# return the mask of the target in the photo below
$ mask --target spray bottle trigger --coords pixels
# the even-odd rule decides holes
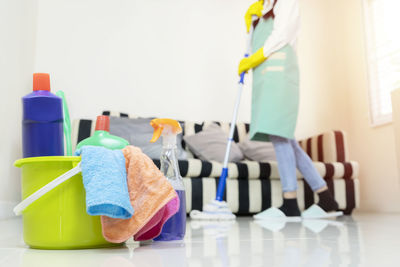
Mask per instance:
[[[151,143],[155,143],[159,138],[160,137],[162,132],[164,128],[164,127],[160,125],[152,124],[153,128],[154,126],[154,131],[152,139],[150,141]]]

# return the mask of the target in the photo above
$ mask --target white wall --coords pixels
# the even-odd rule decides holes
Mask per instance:
[[[398,170],[396,165],[395,138],[393,124],[389,124],[378,127],[371,127],[369,117],[368,92],[369,87],[367,69],[362,0],[339,0],[331,1],[309,0],[301,0],[303,29],[300,40],[299,53],[302,75],[300,111],[297,132],[299,137],[308,135],[331,129],[344,129],[348,134],[350,159],[360,163],[361,209],[365,211],[394,212],[400,212],[400,183]]]
[[[348,130],[349,134],[351,159],[357,160],[360,164],[361,205],[363,210],[373,211],[394,212],[400,212],[400,182],[396,159],[394,127],[392,123],[376,127],[371,127],[369,117],[368,92],[368,80],[365,41],[364,37],[362,0],[340,0],[340,4],[343,10],[343,17],[346,22],[346,26],[344,30],[346,36],[345,41],[346,53],[338,59],[345,59],[345,64],[343,64],[346,74],[346,84],[347,96],[350,100],[349,105],[350,110],[349,114],[350,126]]]
[[[343,31],[347,26],[345,21],[338,18],[338,14],[342,14],[345,7],[345,1],[341,0],[330,1],[312,0],[300,0],[301,16],[301,31],[298,44],[298,51],[300,70],[300,106],[296,137],[300,139],[334,129],[347,129],[349,126],[348,114],[349,110],[349,100],[346,96],[347,92],[345,76],[347,71],[343,68],[347,61],[342,56],[347,47],[344,43],[346,37]]]
[[[397,170],[399,175],[400,173],[400,88],[399,88],[391,92],[391,99],[393,110],[393,127],[395,138],[395,146],[397,165]]]
[[[123,111],[142,116],[164,116],[192,120],[230,120],[237,87],[236,68],[245,48],[244,13],[252,0],[219,1],[211,0],[198,1],[190,0],[153,1],[127,0],[112,1],[102,0],[81,1],[39,0],[39,8],[35,70],[52,73],[52,88],[66,91],[72,117],[94,117],[105,109]],[[337,30],[336,14],[342,10],[331,1],[301,0],[302,31],[299,41],[299,59],[301,67],[301,101],[296,136],[301,138],[332,129],[342,129],[346,125],[347,102],[339,101],[343,80],[335,78],[329,70],[333,69],[339,77],[342,69],[335,67],[342,33]],[[242,100],[239,120],[250,121],[251,80],[249,76]]]
[[[1,111],[0,124],[2,128],[0,136],[1,143],[0,164],[0,218],[8,216],[11,212],[11,208],[20,198],[20,191],[19,170],[13,166],[13,162],[21,156],[21,97],[29,92],[32,87],[32,75],[33,69],[35,28],[36,14],[36,5],[35,1],[25,0],[16,0],[12,1],[0,0],[0,79],[1,83],[0,88],[1,95],[0,100],[0,107]]]
[[[251,0],[205,0],[201,1],[189,0],[150,1],[134,0],[120,0],[116,1],[100,0],[79,1],[47,0],[39,0],[35,70],[52,73],[52,88],[64,90],[68,99],[71,117],[94,117],[105,109],[124,111],[143,116],[167,116],[182,119],[198,120],[211,119],[230,119],[237,88],[237,65],[244,52],[245,44],[245,31],[243,15]],[[248,120],[249,116],[250,87],[246,87],[240,116],[240,120]]]

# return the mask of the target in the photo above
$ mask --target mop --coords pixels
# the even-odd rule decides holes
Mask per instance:
[[[232,212],[225,201],[223,201],[223,197],[225,190],[226,184],[226,180],[228,176],[228,164],[230,151],[233,140],[234,131],[236,123],[239,106],[244,83],[245,72],[240,74],[240,78],[236,100],[234,109],[233,116],[230,126],[230,130],[224,159],[222,172],[220,178],[218,185],[217,190],[216,198],[212,201],[203,207],[203,211],[194,210],[190,212],[190,217],[195,220],[234,220],[236,217]],[[253,30],[252,26],[250,30],[247,37],[247,47],[245,57],[249,57],[251,46],[251,39]],[[253,16],[253,21],[259,18],[257,16]]]

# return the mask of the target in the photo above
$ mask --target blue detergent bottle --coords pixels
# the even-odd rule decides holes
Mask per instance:
[[[177,134],[181,133],[182,129],[180,125],[176,120],[168,119],[153,119],[150,123],[155,130],[151,142],[155,142],[162,134],[163,138],[163,148],[160,160],[161,166],[160,170],[168,180],[176,191],[180,201],[180,206],[178,212],[169,219],[164,225],[160,235],[153,240],[157,241],[164,241],[181,240],[184,238],[186,230],[186,201],[185,190],[182,178],[180,174],[177,158],[177,153],[176,138]]]
[[[22,98],[23,110],[22,132],[23,150],[23,157],[54,156],[64,155],[63,121],[62,99],[54,94],[50,93],[50,78],[48,73],[33,73],[33,92],[27,95]]]

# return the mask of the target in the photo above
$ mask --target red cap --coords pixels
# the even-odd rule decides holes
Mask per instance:
[[[109,128],[110,124],[109,116],[101,115],[99,116],[97,116],[95,131],[101,130],[99,131],[105,131],[109,132]]]
[[[50,78],[48,73],[34,73],[33,76],[33,91],[40,91],[38,90],[50,91]]]

